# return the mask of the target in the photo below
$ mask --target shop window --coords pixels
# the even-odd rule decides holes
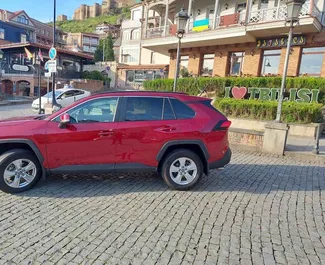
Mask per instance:
[[[299,75],[317,76],[320,76],[324,57],[325,47],[317,47],[313,48],[303,48],[301,60]]]
[[[203,55],[203,57],[201,71],[201,75],[204,76],[212,76],[213,72],[214,63],[214,59],[215,55],[213,54],[207,54]]]
[[[279,49],[275,50],[265,50],[263,56],[263,60],[261,68],[261,75],[277,75],[278,73],[279,66],[281,54],[281,50]]]
[[[230,67],[229,74],[232,75],[236,76],[240,76],[242,72],[244,60],[244,57],[245,53],[243,52],[234,52],[230,54]]]

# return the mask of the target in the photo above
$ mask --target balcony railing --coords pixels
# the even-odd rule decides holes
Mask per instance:
[[[204,29],[195,29],[193,21],[189,22],[188,33],[202,31],[211,30],[224,27],[239,25],[247,25],[251,24],[285,20],[287,13],[287,7],[283,5],[277,7],[266,9],[262,9],[250,11],[246,19],[246,12],[244,9],[241,13],[237,13],[219,16],[217,17],[215,22],[213,18],[207,19],[209,21],[205,25]],[[306,1],[302,8],[300,13],[300,17],[304,17],[309,16],[317,18],[321,24],[325,26],[325,12],[321,12],[314,3],[310,1]],[[167,26],[166,30],[164,30],[164,26],[157,27],[148,29],[144,34],[143,38],[154,38],[168,36],[176,34],[176,25],[172,24]],[[214,22],[216,27],[214,29]],[[311,8],[311,4],[313,5]]]
[[[279,20],[285,20],[285,19],[287,15],[287,7],[284,5],[281,6],[268,9],[260,9],[255,11],[251,11],[250,14],[249,18],[248,23],[257,23],[270,21]],[[304,17],[305,16],[310,15],[310,3],[308,0],[303,6],[301,11],[300,13],[300,17]],[[321,13],[316,6],[313,6],[312,12],[311,16],[317,17],[322,14]]]

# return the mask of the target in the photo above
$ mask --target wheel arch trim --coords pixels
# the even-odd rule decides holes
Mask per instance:
[[[0,140],[0,144],[6,144],[10,143],[15,144],[15,143],[26,144],[32,149],[40,163],[42,165],[44,161],[44,158],[42,154],[36,144],[31,140],[27,139],[22,139],[18,138],[16,139],[2,139]]]
[[[162,148],[160,150],[156,158],[156,159],[160,163],[162,159],[168,148],[173,146],[182,145],[197,145],[202,151],[205,157],[206,161],[208,161],[210,157],[208,150],[205,144],[200,140],[177,140],[173,141],[170,141],[164,144]]]

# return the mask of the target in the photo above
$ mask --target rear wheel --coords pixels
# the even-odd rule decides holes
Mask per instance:
[[[41,176],[41,168],[40,164],[38,160],[33,153],[27,150],[15,149],[17,150],[12,150],[5,153],[0,156],[0,189],[5,192],[10,193],[17,193],[25,191],[30,189],[37,183]]]
[[[193,152],[189,150],[185,149],[180,149],[172,152],[166,157],[163,163],[161,173],[164,180],[169,187],[173,189],[180,190],[187,190],[193,187],[200,179],[203,175],[203,167],[201,159]]]

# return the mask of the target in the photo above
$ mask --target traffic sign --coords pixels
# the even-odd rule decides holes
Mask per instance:
[[[55,60],[49,60],[47,63],[49,73],[56,73],[57,71],[57,61]]]
[[[51,73],[49,72],[45,72],[45,77],[50,78],[51,77]]]
[[[54,60],[56,58],[57,54],[57,50],[53,47],[49,50],[49,56],[51,60]]]
[[[47,70],[48,72],[48,62],[46,62],[44,67],[46,71]]]
[[[110,68],[108,65],[105,70],[107,74],[108,72],[109,74]]]

